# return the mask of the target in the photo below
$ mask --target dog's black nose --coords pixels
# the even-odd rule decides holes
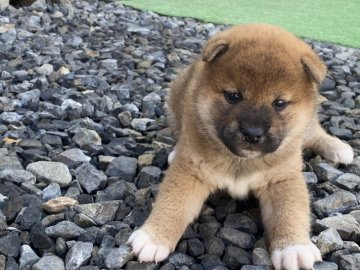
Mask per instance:
[[[241,132],[243,136],[245,141],[251,144],[255,144],[259,143],[260,139],[263,137],[264,133],[264,129],[260,127],[246,127],[241,130]]]

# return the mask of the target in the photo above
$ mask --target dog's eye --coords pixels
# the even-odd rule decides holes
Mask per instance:
[[[235,91],[224,91],[224,94],[225,98],[227,101],[228,102],[232,104],[239,102],[242,98],[241,94],[239,92]]]
[[[272,104],[274,108],[278,111],[282,111],[283,110],[287,107],[289,102],[282,99],[277,99],[272,103],[274,104]]]

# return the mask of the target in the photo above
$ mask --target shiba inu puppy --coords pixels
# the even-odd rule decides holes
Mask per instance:
[[[227,190],[234,198],[244,198],[250,191],[259,199],[264,227],[269,241],[272,260],[275,268],[293,270],[302,268],[311,269],[316,261],[321,260],[320,252],[310,239],[309,198],[305,181],[302,175],[302,149],[307,148],[335,163],[352,163],[353,152],[350,146],[325,132],[319,124],[316,109],[318,86],[326,76],[326,68],[324,64],[308,45],[293,35],[275,26],[260,24],[251,24],[233,27],[216,35],[205,44],[200,58],[182,72],[173,83],[168,103],[177,139],[176,149],[170,156],[171,164],[162,183],[151,214],[143,226],[132,234],[129,240],[135,253],[140,261],[160,261],[165,259],[175,248],[186,227],[196,218],[209,194],[219,189]]]

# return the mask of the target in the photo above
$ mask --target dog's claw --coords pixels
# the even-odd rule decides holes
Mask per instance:
[[[313,266],[316,261],[321,261],[321,256],[320,252],[314,244],[310,243],[306,245],[292,245],[288,246],[283,249],[278,249],[273,251],[271,258],[274,266],[276,270],[284,269],[287,270],[300,270],[301,268],[308,269],[313,269]]]
[[[138,260],[141,262],[158,262],[162,261],[167,258],[170,253],[170,249],[161,245],[155,243],[147,233],[140,229],[132,233],[133,234],[129,238],[128,242],[132,247],[133,253],[138,256]]]

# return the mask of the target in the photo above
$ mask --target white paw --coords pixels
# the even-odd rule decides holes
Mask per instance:
[[[284,269],[287,270],[300,270],[301,268],[306,269],[313,269],[313,266],[316,261],[321,261],[321,255],[319,249],[313,244],[311,243],[306,245],[290,245],[285,248],[280,250],[278,249],[273,251],[271,256],[272,262],[276,270]]]
[[[352,149],[351,146],[339,140],[337,140],[331,147],[326,154],[325,158],[334,163],[337,163],[348,164],[352,163],[354,154]]]
[[[168,158],[168,164],[171,164],[175,157],[176,152],[175,149],[169,153]]]
[[[166,247],[157,244],[153,242],[148,234],[140,229],[132,233],[127,243],[131,244],[133,252],[138,258],[139,262],[158,262],[162,261],[167,258],[170,253],[170,249]]]

